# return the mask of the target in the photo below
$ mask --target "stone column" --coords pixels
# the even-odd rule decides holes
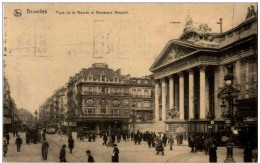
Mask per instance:
[[[205,67],[204,65],[199,67],[200,69],[200,119],[205,119],[206,117],[206,100],[205,96],[206,94],[206,90],[205,83],[206,85],[205,78],[205,72],[206,66]]]
[[[169,76],[169,107],[170,109],[174,107],[174,81],[173,76]]]
[[[239,60],[237,61],[236,61],[234,65],[235,65],[235,75],[236,83],[238,86],[239,87],[240,87],[241,81],[241,61]],[[238,99],[241,99],[241,94],[239,93]]]
[[[179,107],[180,119],[184,120],[184,76],[182,72],[180,72],[178,73],[179,77]]]
[[[245,63],[246,61],[245,69],[247,70],[245,71],[246,81],[246,98],[249,98],[249,62],[246,58]]]
[[[256,59],[253,66],[254,68],[253,78],[254,80],[254,92],[257,96],[257,88],[258,80],[257,76],[258,70],[257,65],[257,61]]]
[[[237,83],[237,84],[241,84],[241,61],[239,60],[235,62],[235,76]]]
[[[219,88],[222,88],[224,85],[224,81],[225,71],[225,67],[222,65],[220,65],[219,68],[218,79],[219,77],[218,83],[219,84],[217,84]]]
[[[155,81],[155,110],[154,108],[155,112],[155,120],[158,121],[159,121],[159,90],[160,92],[159,87],[159,81]]]
[[[194,74],[193,69],[189,69],[188,71],[189,75],[189,119],[193,119],[194,117]]]
[[[217,66],[216,65],[214,72],[214,97],[215,102],[214,103],[215,106],[214,107],[215,118],[220,118],[221,114],[221,109],[220,107],[221,103],[221,99],[218,98],[219,88],[219,81],[221,80],[219,76],[220,70],[221,69]]]
[[[162,121],[165,121],[166,119],[166,83],[165,79],[162,79]]]

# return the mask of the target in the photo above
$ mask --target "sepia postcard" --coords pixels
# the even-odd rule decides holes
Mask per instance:
[[[2,162],[258,162],[258,104],[258,12],[257,3],[119,3],[3,3],[3,67]]]

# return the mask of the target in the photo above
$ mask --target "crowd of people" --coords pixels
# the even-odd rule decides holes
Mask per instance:
[[[182,134],[170,135],[160,132],[157,133],[148,131],[144,132],[139,131],[139,130],[135,133],[128,130],[123,130],[114,128],[109,130],[104,130],[99,133],[100,137],[103,140],[102,145],[109,147],[113,147],[112,162],[119,162],[119,150],[118,145],[123,141],[132,141],[135,145],[139,145],[147,142],[147,148],[154,148],[156,152],[155,151],[156,156],[160,154],[165,155],[165,148],[168,144],[170,150],[174,150],[173,147],[176,139],[176,145],[182,145],[184,140],[186,140],[187,138],[186,134]],[[190,152],[194,154],[198,152],[205,152],[206,155],[209,155],[209,162],[217,162],[217,148],[218,144],[214,135],[203,134],[201,133],[197,133],[192,135],[188,136],[188,146],[192,149]],[[47,161],[48,155],[49,142],[46,139],[46,129],[38,130],[38,128],[30,128],[25,131],[25,137],[27,145],[41,143],[42,145],[42,159]],[[84,135],[81,131],[77,133],[77,137],[78,141],[82,141],[85,139],[89,142],[95,142],[98,133],[92,132],[85,132]],[[252,152],[252,146],[248,142],[245,147],[244,154],[244,162],[252,162],[253,153]],[[3,156],[6,157],[8,149],[8,145],[10,140],[9,132],[4,134],[5,138],[3,142]],[[20,152],[23,141],[17,130],[14,135],[15,139],[15,143],[17,147],[17,152]],[[61,162],[66,162],[66,150],[65,150],[67,146],[64,143],[61,147],[59,158]],[[71,154],[74,147],[74,140],[72,136],[72,133],[68,133],[68,147]],[[94,162],[94,158],[92,155],[90,150],[85,150],[88,158],[88,162]]]

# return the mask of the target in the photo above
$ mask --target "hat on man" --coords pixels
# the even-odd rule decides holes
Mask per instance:
[[[87,150],[86,153],[89,154],[92,152],[89,150]]]
[[[117,146],[117,144],[113,144],[113,148],[115,146]]]

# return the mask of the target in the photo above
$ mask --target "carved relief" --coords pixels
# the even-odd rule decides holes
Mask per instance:
[[[183,48],[179,46],[175,45],[174,45],[170,51],[162,62],[162,65],[165,65],[184,56],[192,52],[193,50],[187,48]]]
[[[181,117],[180,116],[180,114],[176,107],[174,107],[168,110],[168,115],[173,119]]]

